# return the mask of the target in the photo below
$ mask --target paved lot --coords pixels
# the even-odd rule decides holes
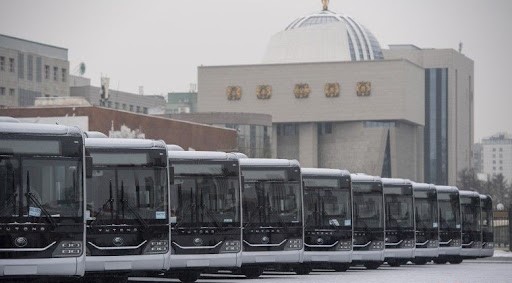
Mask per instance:
[[[266,273],[261,278],[252,280],[246,279],[242,276],[222,275],[205,275],[196,282],[203,283],[234,283],[238,282],[249,283],[275,283],[284,282],[303,283],[356,282],[363,282],[367,283],[372,282],[408,282],[420,283],[424,282],[455,283],[471,282],[500,283],[507,283],[512,282],[512,258],[493,258],[485,260],[468,260],[459,265],[439,265],[429,264],[422,266],[410,265],[394,268],[385,265],[377,270],[367,270],[363,268],[353,268],[346,272],[342,273],[327,271],[317,271],[305,276],[300,276],[293,273]],[[133,278],[133,282],[179,282],[178,280],[166,279],[145,279]]]

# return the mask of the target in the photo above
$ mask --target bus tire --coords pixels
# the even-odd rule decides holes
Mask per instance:
[[[262,275],[263,271],[264,270],[260,267],[256,267],[254,266],[252,267],[242,267],[242,271],[241,269],[243,275],[250,279],[254,279],[258,278]]]
[[[364,265],[367,269],[372,270],[378,269],[381,265],[383,263],[379,262],[367,262],[365,263],[364,264]]]
[[[201,273],[197,271],[183,271],[185,272],[180,272],[177,274],[177,278],[181,281],[179,282],[188,283],[193,283],[197,281],[200,277]]]
[[[293,271],[298,275],[307,275],[311,273],[312,269],[312,268],[306,265],[303,264],[298,266],[293,267]]]
[[[462,257],[456,257],[454,258],[450,260],[449,259],[450,264],[458,264],[462,263],[463,259]]]
[[[447,260],[446,259],[434,258],[433,260],[435,264],[446,264],[447,262]]]
[[[415,265],[424,265],[428,262],[427,261],[426,259],[421,259],[417,258],[419,259],[414,259],[413,262]]]
[[[332,268],[337,272],[344,272],[348,270],[350,266],[350,264],[346,263],[334,263],[336,264],[332,264]]]
[[[387,261],[388,265],[390,265],[392,267],[400,267],[401,264],[399,260],[395,259],[391,259]]]

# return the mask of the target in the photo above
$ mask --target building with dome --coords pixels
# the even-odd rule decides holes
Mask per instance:
[[[405,178],[439,184],[455,184],[458,172],[471,166],[471,148],[473,141],[473,61],[457,51],[450,49],[422,49],[412,45],[391,45],[389,49],[382,49],[376,37],[364,26],[352,17],[331,11],[324,5],[324,10],[295,19],[284,29],[271,37],[260,65],[198,66],[198,112],[209,112],[256,113],[272,115],[272,157],[298,159],[303,167],[345,168],[353,172],[360,172],[387,177]]]

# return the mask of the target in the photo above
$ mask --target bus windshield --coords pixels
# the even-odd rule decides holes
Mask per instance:
[[[482,220],[482,229],[485,231],[492,231],[492,223],[493,219],[492,202],[490,198],[486,198],[481,200],[482,212],[481,218]]]
[[[480,230],[480,200],[479,196],[475,197],[462,197],[460,198],[462,213],[462,229],[465,231],[475,231]]]
[[[235,176],[198,176],[175,176],[174,184],[171,191],[171,212],[172,216],[177,218],[171,218],[171,222],[176,226],[189,226],[214,227],[239,225],[239,178]]]
[[[353,189],[354,207],[354,227],[358,229],[379,228],[384,228],[384,221],[383,200],[382,187],[380,183],[369,183],[353,182],[352,185]]]
[[[460,216],[460,209],[459,204],[460,206],[459,198],[457,193],[446,193],[440,192],[438,195],[439,203],[438,201],[439,206],[439,210],[440,226],[441,229],[461,229]]]
[[[153,168],[141,167],[119,167],[113,166],[111,167],[93,167],[93,177],[87,179],[87,208],[90,212],[90,216],[92,220],[101,222],[104,224],[118,224],[126,220],[132,220],[137,219],[145,224],[144,220],[164,220],[168,219],[167,210],[167,200],[166,169],[157,167]]]
[[[306,226],[322,228],[331,228],[336,227],[351,226],[351,209],[350,204],[351,202],[350,191],[348,187],[341,187],[341,183],[339,179],[335,178],[304,178],[304,194],[305,218]]]
[[[269,226],[286,226],[292,223],[300,223],[302,219],[301,214],[301,195],[300,184],[297,180],[292,182],[283,180],[277,180],[273,181],[267,180],[254,180],[248,181],[246,180],[244,184],[243,193],[244,226],[252,225]]]
[[[33,158],[0,156],[0,218],[32,217],[39,222],[44,222],[44,218],[52,222],[60,218],[69,217],[78,218],[82,217],[82,197],[83,189],[81,184],[82,178],[82,165],[77,158]]]
[[[410,186],[408,188],[399,186],[394,187],[386,187],[385,189],[386,193],[384,199],[385,197],[386,213],[386,229],[403,229],[408,228],[413,229],[414,225],[413,224],[414,219],[413,210],[413,199],[412,192]],[[406,191],[410,194],[404,194],[405,189],[409,189],[411,190]],[[391,191],[391,193],[387,192]]]
[[[415,194],[416,226],[417,229],[438,229],[438,217],[437,196],[435,192],[417,191],[416,190]]]

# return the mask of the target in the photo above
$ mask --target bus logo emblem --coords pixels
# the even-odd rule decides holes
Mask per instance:
[[[193,241],[194,245],[197,246],[202,246],[203,244],[203,240],[200,238],[195,238]]]
[[[23,247],[27,246],[28,242],[27,238],[23,237],[20,237],[16,238],[14,242],[15,246],[22,248]]]
[[[123,245],[124,243],[124,242],[123,238],[119,237],[115,237],[113,240],[113,244],[116,246],[118,246],[118,247]]]
[[[261,241],[263,241],[261,242],[265,244],[269,243],[270,239],[268,238],[270,237],[264,236]]]
[[[325,242],[324,241],[322,238],[318,238],[317,241],[318,244],[321,245]]]

